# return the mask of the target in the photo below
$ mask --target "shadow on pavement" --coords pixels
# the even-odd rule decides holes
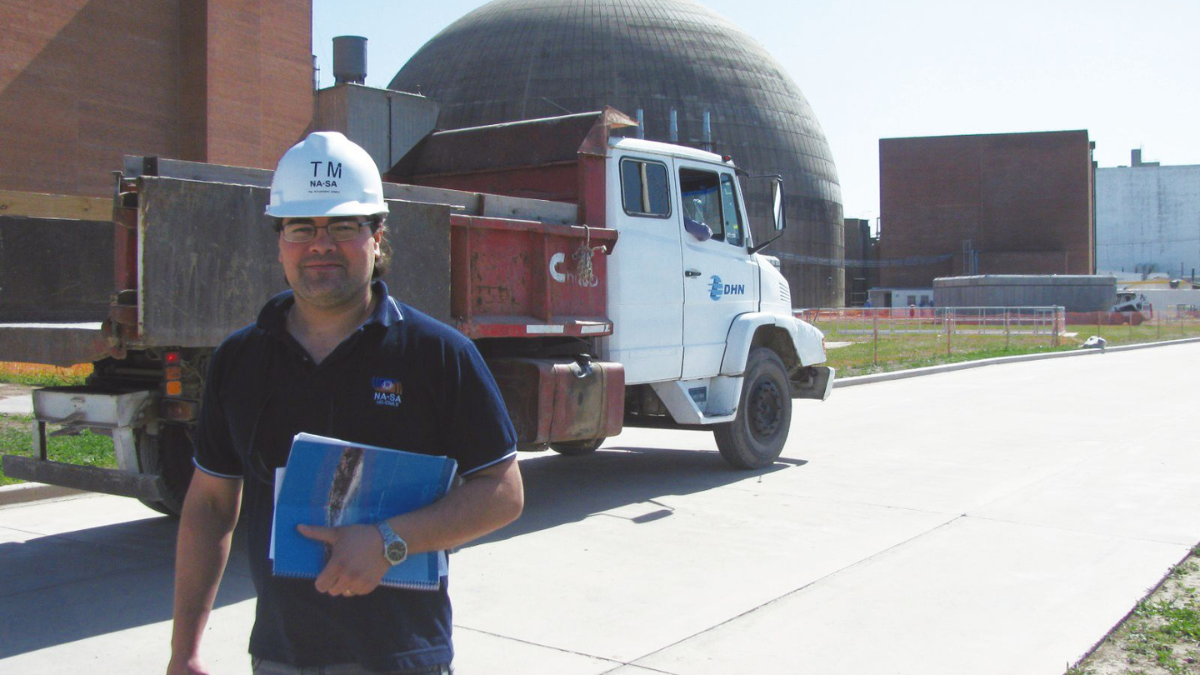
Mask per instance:
[[[805,460],[782,458],[766,469],[747,471],[733,470],[717,452],[709,451],[652,448],[614,445],[605,447],[591,454],[577,457],[546,455],[521,459],[520,463],[525,489],[525,508],[521,518],[504,529],[476,541],[469,546],[504,540],[582,520],[591,515],[631,504],[648,503],[665,496],[696,493],[741,482],[752,482],[762,476],[806,464]],[[661,509],[633,521],[648,522],[670,516],[670,510]]]
[[[168,620],[172,618],[175,538],[177,521],[164,516],[53,535],[34,535],[21,541],[0,541],[0,647],[0,659],[7,657]],[[216,603],[220,607],[255,597],[253,586],[246,573],[244,535],[235,536],[235,548]],[[15,531],[0,528],[0,534],[13,538]]]
[[[0,659],[172,619],[176,521],[164,516],[53,535],[33,535],[0,528]],[[761,476],[805,464],[803,460],[782,459],[771,467],[756,471],[733,471],[716,452],[708,451],[612,446],[583,457],[546,455],[521,459],[526,492],[525,513],[516,523],[471,545],[504,540],[574,522],[623,506],[642,503],[654,505],[659,497],[695,493],[756,479]],[[230,562],[217,597],[217,608],[256,597],[246,562],[244,528],[238,527]],[[661,507],[631,520],[640,524],[672,516],[672,510]]]

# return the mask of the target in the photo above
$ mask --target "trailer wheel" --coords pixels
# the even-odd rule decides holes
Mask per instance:
[[[179,424],[161,424],[157,435],[138,430],[136,438],[139,462],[143,473],[162,475],[165,487],[165,497],[159,501],[139,500],[149,508],[167,515],[178,517],[194,471],[191,426]]]
[[[749,355],[737,415],[733,422],[714,425],[714,435],[721,455],[732,466],[739,469],[758,469],[771,465],[780,455],[788,436],[791,419],[791,406],[790,387],[786,369],[780,357],[772,350],[762,347],[753,347]]]
[[[566,456],[581,456],[593,453],[597,450],[606,439],[604,438],[599,438],[583,441],[575,441],[551,443],[550,445],[551,449],[560,454]]]

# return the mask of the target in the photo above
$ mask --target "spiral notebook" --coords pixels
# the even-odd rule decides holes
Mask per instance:
[[[357,524],[374,524],[392,516],[421,508],[443,497],[450,488],[458,466],[454,459],[351,443],[301,432],[295,437],[286,467],[280,470],[276,482],[276,500],[271,547],[274,575],[316,579],[327,561],[327,545],[304,537],[295,529],[298,524],[335,526]],[[447,571],[446,552],[438,551],[410,555],[404,562],[391,568],[380,583],[386,586],[418,590],[436,590]]]

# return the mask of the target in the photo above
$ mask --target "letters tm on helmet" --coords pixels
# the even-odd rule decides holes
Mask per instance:
[[[384,201],[381,176],[375,162],[365,150],[338,132],[315,132],[286,152],[280,160],[272,181],[270,200],[265,212],[269,216],[279,218],[310,217],[362,216],[386,214],[388,209]]]

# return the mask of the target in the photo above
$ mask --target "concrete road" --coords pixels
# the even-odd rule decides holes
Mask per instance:
[[[799,403],[786,456],[770,470],[742,474],[725,468],[708,433],[629,430],[588,458],[529,455],[521,458],[528,491],[526,515],[513,526],[452,556],[459,672],[573,675],[660,673],[703,675],[758,673],[1059,675],[1098,640],[1200,539],[1200,457],[1195,444],[1195,374],[1200,371],[1200,343],[977,369],[837,390],[827,403]],[[126,499],[92,496],[0,509],[0,673],[156,673],[167,660],[174,524]],[[241,560],[234,561],[206,637],[207,658],[218,673],[247,673],[245,646],[254,600]]]

